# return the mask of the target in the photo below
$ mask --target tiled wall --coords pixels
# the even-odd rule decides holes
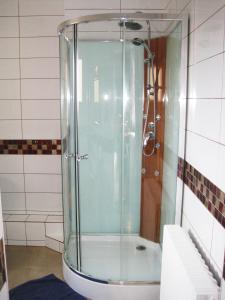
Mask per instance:
[[[63,220],[62,216],[32,215],[23,214],[9,215],[4,214],[4,222],[5,240],[8,245],[16,245],[39,246],[47,246],[55,250],[59,251],[59,245],[62,250],[63,236]],[[58,247],[58,249],[55,248]]]
[[[225,237],[225,226],[221,220],[215,213],[212,193],[204,193],[209,188],[206,180],[200,183],[204,176],[214,185],[212,190],[225,192],[225,177],[224,173],[225,159],[225,83],[225,63],[224,59],[225,43],[225,0],[204,0],[178,1],[171,1],[168,7],[170,11],[183,14],[188,13],[190,18],[189,53],[188,73],[189,77],[188,104],[187,141],[186,150],[186,157],[190,174],[190,164],[199,174],[200,191],[195,190],[194,186],[189,183],[185,185],[184,196],[183,226],[193,233],[203,251],[220,278],[222,277],[224,265]],[[225,218],[225,200],[219,197],[224,194],[220,193],[218,196],[220,205],[222,218]],[[200,195],[202,190],[206,199]],[[206,203],[212,201],[212,206]],[[179,4],[183,1],[183,7]],[[219,207],[215,206],[218,211]]]
[[[0,153],[5,155],[0,155],[0,184],[2,192],[3,210],[9,214],[39,214],[58,215],[62,214],[61,189],[60,140],[60,107],[59,68],[59,52],[57,30],[57,26],[64,18],[64,5],[63,0],[0,0]]]

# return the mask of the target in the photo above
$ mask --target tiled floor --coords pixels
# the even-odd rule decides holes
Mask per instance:
[[[7,261],[7,265],[9,281],[9,287],[12,288],[16,286],[29,280],[35,279],[52,273],[59,278],[63,279],[62,270],[62,254],[56,252],[45,247],[7,246],[6,247]]]

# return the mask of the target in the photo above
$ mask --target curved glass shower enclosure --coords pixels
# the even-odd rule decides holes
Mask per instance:
[[[154,283],[160,282],[162,232],[164,224],[174,224],[176,207],[178,150],[180,119],[180,85],[182,22],[178,20],[167,19],[158,15],[134,14],[123,17],[119,14],[90,16],[76,21],[65,22],[60,28],[61,78],[61,117],[64,215],[64,234],[65,246],[64,259],[69,268],[85,277],[105,283]]]

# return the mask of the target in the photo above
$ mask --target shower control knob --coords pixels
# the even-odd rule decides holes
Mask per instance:
[[[154,129],[155,127],[155,126],[154,122],[149,122],[148,127],[150,129]]]
[[[143,168],[142,167],[141,172],[143,175],[146,174],[146,170],[147,169]]]
[[[160,175],[160,172],[157,170],[154,171],[154,176],[157,177]]]
[[[158,149],[160,148],[160,143],[156,143],[155,148]]]
[[[161,120],[161,115],[159,114],[156,115],[156,120],[159,121]]]

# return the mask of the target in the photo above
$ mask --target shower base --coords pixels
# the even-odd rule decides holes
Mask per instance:
[[[70,262],[70,269],[64,261],[64,277],[67,283],[75,290],[84,296],[93,300],[127,300],[147,299],[155,300],[159,299],[159,287],[161,267],[161,249],[159,244],[151,242],[137,236],[82,236],[81,243],[81,247],[82,251],[81,256],[81,273],[72,271],[76,269],[76,255],[75,238],[71,237],[68,249],[65,254],[66,260]],[[105,283],[97,282],[95,279],[105,281]],[[86,278],[82,277],[82,274],[85,274]]]

